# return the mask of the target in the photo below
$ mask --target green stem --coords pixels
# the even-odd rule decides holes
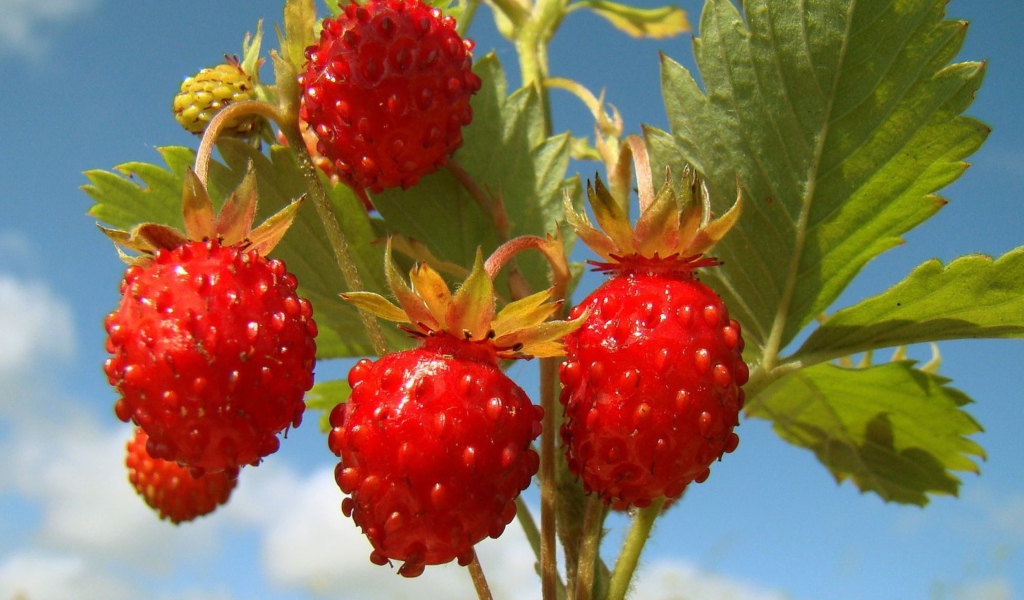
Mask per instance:
[[[307,150],[299,129],[295,126],[282,126],[281,129],[291,147],[296,154],[314,204],[328,236],[328,240],[348,291],[362,291],[364,287],[333,208],[325,192],[316,167]],[[382,356],[387,353],[388,349],[380,324],[372,314],[362,310],[357,310],[376,354]]]
[[[465,36],[474,17],[477,9],[480,3],[480,0],[465,0],[463,4],[464,7],[459,17],[456,27],[456,31],[460,37],[465,37]]]
[[[578,567],[576,581],[576,592],[573,600],[592,600],[594,592],[596,566],[599,553],[605,510],[604,503],[597,494],[591,494],[588,499],[583,524],[583,534],[580,545]]]
[[[634,516],[632,525],[626,538],[612,574],[607,597],[608,600],[624,600],[643,549],[650,535],[654,522],[661,513],[666,499],[662,498],[655,501],[648,507],[642,509]]]
[[[544,131],[546,136],[550,136],[553,130],[550,97],[544,83],[548,76],[549,70],[547,49],[551,39],[566,12],[566,0],[537,0],[530,15],[518,28],[518,36],[515,42],[520,65],[523,87],[535,86],[541,99],[545,124]]]
[[[557,495],[555,471],[555,383],[557,379],[557,371],[560,359],[542,358],[540,365],[541,406],[544,410],[542,422],[540,465],[541,537],[541,566],[542,596],[543,600],[553,600],[557,594],[556,583],[558,579],[556,549],[556,505]]]

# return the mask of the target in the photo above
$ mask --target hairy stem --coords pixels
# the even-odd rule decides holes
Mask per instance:
[[[208,187],[208,172],[213,150],[223,130],[228,122],[238,117],[248,115],[258,115],[273,121],[284,127],[289,121],[286,113],[273,104],[256,100],[248,100],[230,104],[218,112],[208,125],[201,140],[195,160],[194,171],[201,182]]]
[[[597,494],[591,494],[588,499],[583,524],[583,534],[580,545],[575,595],[573,600],[592,600],[594,594],[595,574],[602,535],[602,529],[605,513],[604,503]]]
[[[286,126],[282,125],[281,129],[290,146],[296,154],[315,207],[326,231],[337,264],[341,272],[348,291],[362,291],[364,287],[348,246],[333,209],[324,189],[317,170],[306,148],[299,129],[294,125]],[[376,354],[382,357],[388,349],[380,324],[374,315],[360,309],[358,313]]]
[[[493,600],[490,590],[483,571],[478,560],[475,550],[472,550],[474,556],[468,566],[469,571],[479,600]]]
[[[634,517],[632,525],[624,542],[609,583],[608,600],[624,600],[639,560],[640,555],[650,535],[654,522],[661,513],[666,499],[662,498],[655,501],[649,506],[640,510]]]

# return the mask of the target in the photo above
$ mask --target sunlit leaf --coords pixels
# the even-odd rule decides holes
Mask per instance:
[[[976,255],[962,257],[944,267],[938,260],[931,260],[918,267],[903,281],[887,291],[836,313],[812,334],[800,349],[797,358],[820,356],[836,357],[866,350],[928,341],[964,338],[1024,338],[1024,247],[1020,247],[993,261],[990,257]]]
[[[720,214],[736,197],[737,175],[744,189],[745,207],[738,225],[712,250],[725,264],[703,275],[721,294],[743,326],[750,353],[782,350],[800,331],[829,306],[870,259],[900,243],[900,236],[933,215],[945,202],[932,194],[957,178],[965,168],[964,160],[984,142],[989,128],[963,115],[983,79],[983,63],[950,64],[962,47],[966,24],[942,19],[946,0],[746,0],[741,14],[730,0],[707,0],[693,47],[704,90],[685,68],[665,57],[662,64],[663,92],[672,133],[646,130],[657,163],[677,168],[689,161],[707,178],[715,211]]]
[[[971,401],[965,394],[947,385],[948,379],[915,369],[912,361],[900,361],[862,369],[841,368],[827,362],[801,370],[773,384],[749,408],[749,415],[771,420],[776,433],[792,444],[812,450],[839,482],[849,479],[863,492],[874,492],[887,501],[923,505],[929,501],[929,494],[957,495],[961,482],[953,472],[978,472],[977,459],[986,457],[980,446],[966,436],[981,432],[981,427],[962,407]]]

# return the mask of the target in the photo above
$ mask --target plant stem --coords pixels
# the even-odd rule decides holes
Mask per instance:
[[[543,358],[540,364],[541,405],[544,410],[542,424],[540,462],[541,542],[541,575],[543,600],[554,600],[557,592],[556,583],[558,579],[556,549],[556,498],[557,494],[555,471],[555,384],[559,359]]]
[[[644,546],[650,535],[654,522],[661,513],[666,499],[662,498],[655,501],[649,506],[640,510],[634,517],[632,525],[624,542],[609,583],[608,600],[624,600]]]
[[[467,565],[479,600],[494,600],[474,549],[472,561]]]
[[[282,125],[281,129],[290,146],[296,154],[314,204],[326,231],[337,264],[341,272],[348,291],[360,291],[364,289],[361,279],[334,211],[321,182],[317,169],[306,148],[300,132],[296,126],[287,126]],[[375,316],[363,310],[358,310],[359,315],[376,354],[382,357],[388,349],[381,327]]]
[[[605,510],[603,502],[597,494],[591,494],[588,499],[583,524],[583,535],[581,539],[574,600],[592,600],[594,591],[596,566],[599,553]]]
[[[256,100],[250,100],[233,103],[220,110],[207,126],[200,143],[196,156],[194,170],[200,181],[208,187],[208,172],[213,150],[227,122],[239,116],[256,115],[264,117],[275,122],[284,127],[288,120],[286,113],[274,105],[269,103]]]

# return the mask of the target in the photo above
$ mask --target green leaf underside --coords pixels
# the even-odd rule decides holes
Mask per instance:
[[[347,402],[352,390],[346,380],[330,380],[315,383],[311,389],[306,392],[304,399],[307,410],[321,411],[318,420],[319,427],[324,434],[328,433],[331,429],[329,421],[330,413],[337,404]]]
[[[669,5],[648,9],[602,0],[581,0],[572,4],[569,8],[583,7],[587,8],[604,18],[620,30],[634,37],[662,38],[671,37],[690,30],[690,26],[685,11],[674,5]]]
[[[506,97],[506,84],[502,67],[492,54],[475,61],[474,70],[482,80],[481,90],[472,98],[473,122],[463,129],[464,144],[453,157],[476,183],[494,195],[501,193],[511,226],[510,236],[553,234],[563,219],[562,197],[570,155],[571,140],[568,134],[545,138],[543,130],[543,108],[534,88],[523,88]],[[441,169],[407,190],[389,190],[374,196],[373,201],[389,230],[426,244],[438,259],[470,268],[480,247],[486,257],[501,243],[489,217],[447,169]],[[532,288],[538,291],[550,286],[548,263],[539,253],[527,252],[517,255],[518,266]],[[567,254],[575,238],[563,231]],[[574,179],[567,182],[578,190],[578,182]]]
[[[708,180],[715,212],[720,214],[734,201],[738,174],[747,200],[739,224],[711,252],[725,264],[704,274],[742,324],[751,350],[778,352],[833,301],[870,259],[900,243],[900,236],[933,215],[945,202],[931,194],[956,179],[966,166],[962,161],[983,143],[989,128],[960,114],[968,107],[983,78],[982,63],[949,64],[962,46],[965,24],[941,19],[945,0],[788,0],[743,2],[745,20],[729,0],[708,0],[693,50],[707,94],[684,68],[669,59],[663,60],[663,89],[672,135],[649,127],[647,134],[658,173],[668,164],[692,163]]]
[[[972,400],[961,392],[946,385],[947,379],[915,369],[912,361],[902,361],[861,369],[846,369],[827,363],[804,369],[778,381],[763,392],[749,410],[749,415],[771,420],[776,433],[792,444],[812,450],[839,482],[849,479],[863,492],[874,492],[887,501],[924,506],[929,500],[929,494],[957,495],[961,481],[951,472],[979,472],[975,458],[985,459],[983,448],[965,436],[981,432],[981,426],[961,408]]]
[[[375,354],[354,307],[340,299],[339,294],[348,291],[337,268],[325,233],[311,202],[306,202],[282,241],[276,247],[270,256],[282,259],[299,281],[299,294],[311,300],[318,328],[317,355],[319,359],[367,356]],[[156,222],[182,228],[181,196],[186,169],[195,161],[193,149],[178,147],[158,148],[168,168],[142,163],[129,163],[118,167],[117,172],[91,171],[85,173],[91,183],[83,188],[97,202],[89,211],[90,215],[114,227],[127,230],[142,222]],[[212,162],[210,170],[210,195],[218,206],[238,185],[252,162],[260,195],[256,223],[260,222],[306,192],[304,180],[291,150],[278,146],[271,147],[268,156],[241,140],[225,139],[217,146],[225,163]],[[387,294],[383,271],[383,247],[370,243],[377,237],[359,200],[345,187],[328,185],[328,194],[368,291]],[[384,327],[385,334],[392,348],[408,347],[410,342],[404,334],[394,328]]]
[[[1024,338],[1024,247],[1013,250],[994,261],[989,257],[977,255],[961,257],[944,267],[938,260],[931,260],[918,267],[903,281],[887,291],[851,307],[841,310],[831,317],[808,338],[794,358],[798,360],[814,357],[825,359],[852,354],[866,350],[937,340],[965,338]]]

